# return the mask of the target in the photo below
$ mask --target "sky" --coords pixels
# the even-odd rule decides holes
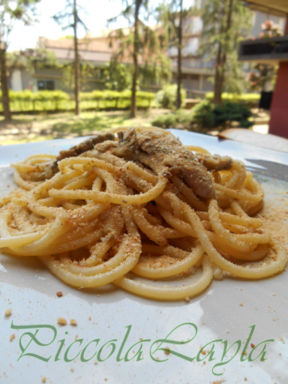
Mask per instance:
[[[28,48],[34,48],[40,35],[48,38],[55,39],[67,35],[72,35],[72,29],[64,30],[53,20],[52,16],[65,7],[65,0],[41,0],[37,7],[37,22],[30,26],[24,26],[21,22],[17,22],[12,31],[9,38],[9,43],[8,50],[22,50]],[[107,19],[108,19],[117,15],[121,12],[122,6],[122,0],[79,0],[78,2],[83,6],[83,10],[80,15],[84,21],[90,32],[96,35],[100,34],[103,29],[107,28]],[[122,20],[113,25],[113,27],[125,27],[126,23]],[[82,31],[82,36],[84,32]]]
[[[41,0],[37,7],[37,17],[38,21],[29,26],[25,26],[21,22],[17,22],[9,37],[8,48],[9,51],[18,50],[23,50],[27,48],[35,48],[38,38],[41,36],[53,39],[56,39],[62,36],[73,34],[72,29],[64,30],[51,18],[57,13],[65,8],[66,0]],[[78,4],[84,9],[80,12],[80,16],[84,21],[89,31],[94,35],[99,35],[103,30],[107,28],[107,20],[120,14],[123,7],[124,0],[78,0]],[[109,28],[122,28],[128,26],[127,21],[122,18],[115,23],[111,24]],[[194,0],[183,0],[184,8],[193,5]],[[151,3],[154,8],[162,0],[152,0]],[[86,33],[82,30],[82,36]],[[81,37],[81,30],[78,36]]]

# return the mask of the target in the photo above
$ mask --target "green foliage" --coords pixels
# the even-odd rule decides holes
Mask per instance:
[[[7,49],[9,40],[9,36],[11,32],[15,26],[15,22],[21,21],[26,25],[31,24],[34,18],[35,14],[35,4],[41,0],[6,0],[0,2],[0,60],[1,62],[0,67],[1,89],[3,94],[2,101],[3,114],[6,121],[9,121],[11,118],[11,113],[9,103],[8,77],[8,73],[6,69],[7,66],[6,61],[7,61],[6,54]]]
[[[34,92],[27,90],[23,91],[9,91],[10,102],[12,111],[21,113],[28,112],[42,112],[67,111],[75,109],[75,102],[70,98],[68,94],[62,91],[42,91]],[[93,92],[80,93],[80,101],[81,109],[86,110],[119,110],[128,109],[130,106],[131,91],[120,92],[114,91],[93,91]],[[150,107],[155,97],[154,93],[146,92],[136,92],[137,107],[145,109]],[[0,101],[2,97],[2,93],[0,91]],[[0,105],[0,113],[2,109]]]
[[[172,85],[168,85],[163,87],[163,89],[156,93],[156,103],[159,107],[171,109],[175,108],[176,104],[177,92],[177,86],[178,85],[174,84]],[[184,105],[186,97],[186,92],[183,88],[181,91],[181,96],[182,106]]]
[[[79,5],[77,1],[71,0],[65,0],[64,7],[62,10],[55,14],[53,16],[54,21],[59,24],[62,28],[64,30],[71,29],[75,30],[75,28],[77,29],[79,25],[87,32],[87,28],[85,24],[85,23],[80,16],[81,11],[83,11],[83,8]],[[66,35],[65,39],[66,38],[73,39],[74,37],[74,33],[72,37],[70,36],[72,35]]]
[[[249,74],[248,77],[250,88],[253,91],[271,90],[273,89],[276,82],[278,65],[272,65],[260,63],[257,63]],[[264,88],[268,87],[268,89]]]
[[[11,111],[14,112],[26,112],[49,111],[65,109],[69,102],[69,96],[65,92],[59,91],[39,91],[35,93],[29,90],[21,91],[14,91],[10,90],[9,95]],[[2,94],[0,91],[0,98],[2,98]],[[0,105],[0,110],[2,113],[2,109]]]
[[[202,128],[208,129],[212,129],[215,125],[215,117],[213,105],[208,101],[204,100],[193,107],[191,111],[191,115],[192,121],[196,123]]]
[[[229,93],[226,92],[222,93],[222,100],[225,101],[229,101],[237,103],[242,103],[249,106],[254,106],[258,104],[260,99],[260,94],[256,93],[241,93],[243,94]],[[205,98],[209,100],[210,101],[212,101],[214,96],[212,91],[208,93],[206,93]]]
[[[276,64],[271,64],[257,63],[249,74],[248,79],[250,83],[250,89],[254,91],[260,91],[264,90],[268,91],[272,90],[274,86],[276,81],[278,65]],[[280,27],[275,24],[270,20],[266,20],[261,26],[262,31],[259,36],[261,38],[270,38],[282,36],[283,34]]]
[[[183,104],[183,99],[181,90],[183,89],[182,84],[182,64],[184,55],[183,49],[192,33],[193,35],[193,29],[194,17],[200,15],[200,10],[198,6],[190,6],[189,8],[185,8],[182,0],[169,0],[159,5],[157,9],[158,15],[158,19],[161,24],[161,28],[163,31],[163,39],[166,43],[167,49],[169,46],[170,54],[172,53],[171,49],[177,52],[176,66],[177,68],[176,76],[178,89],[176,95],[175,106],[178,110]]]
[[[131,91],[129,90],[124,91],[120,92],[107,90],[109,91],[96,91],[84,93],[80,93],[80,99],[81,109],[86,110],[92,109],[101,110],[122,110],[130,108],[131,96]],[[152,102],[155,97],[154,93],[146,92],[140,92],[139,90],[136,94],[137,107],[146,109],[150,107]]]
[[[254,124],[249,119],[252,115],[250,109],[241,103],[226,102],[220,105],[214,105],[208,101],[204,100],[196,105],[191,111],[184,110],[180,110],[174,113],[169,113],[158,117],[152,121],[153,125],[164,128],[179,128],[202,132],[206,132],[214,128],[221,129],[225,128],[233,122],[237,122],[241,128],[247,128]]]
[[[191,112],[192,116],[192,121],[198,124],[202,128],[209,129],[216,128],[221,129],[231,125],[232,122],[237,122],[241,128],[248,128],[254,124],[248,119],[253,115],[248,107],[241,103],[227,101],[223,103],[218,105],[214,105],[208,101],[204,100],[193,108]]]
[[[14,26],[15,20],[21,20],[25,25],[29,25],[34,21],[35,11],[35,5],[41,0],[6,0],[0,2],[0,23],[1,27],[0,40],[3,43],[7,43],[8,37]]]
[[[155,59],[151,62],[146,61],[143,65],[139,67],[139,78],[138,83],[140,87],[151,87],[151,85],[160,85],[165,84],[170,81],[172,77],[172,66],[170,58],[162,54],[158,54],[160,55],[155,55]]]
[[[168,113],[157,117],[152,121],[152,125],[157,126],[163,128],[184,128],[188,129],[190,128],[191,120],[191,114],[186,110],[182,110],[180,109],[172,113]]]
[[[93,64],[84,62],[80,63],[80,71],[79,75],[80,83],[80,90],[85,91],[87,87],[89,92],[89,88],[91,81],[96,80],[102,89],[102,82],[103,84],[101,73],[101,68],[97,67]],[[61,63],[58,61],[56,68],[61,69],[61,80],[62,86],[68,89],[75,89],[75,69],[74,62],[68,63]],[[38,63],[36,63],[37,67],[38,69]]]
[[[115,60],[111,59],[111,61],[105,65],[102,78],[104,82],[106,89],[119,91],[123,91],[128,89],[131,85],[132,78],[131,75],[131,70],[130,66],[126,65]]]
[[[215,63],[215,72],[218,73],[218,80],[214,84],[216,95],[220,91],[238,93],[243,92],[246,85],[245,76],[243,69],[243,63],[238,62],[238,47],[240,40],[248,36],[252,26],[253,15],[252,11],[243,4],[242,0],[210,0],[205,2],[202,13],[203,29],[201,36],[201,52],[206,60]]]
[[[224,103],[219,105],[214,106],[213,112],[215,117],[215,122],[214,124],[217,128],[218,126],[225,127],[226,123],[234,122],[238,122],[241,128],[248,128],[254,124],[248,119],[252,116],[252,114],[249,108],[242,104],[229,102]]]
[[[24,67],[26,71],[27,71],[33,75],[35,71],[44,68],[51,67],[55,69],[63,69],[65,64],[62,64],[58,61],[54,52],[41,48],[36,48],[33,55],[25,55],[20,51],[7,52],[6,59],[7,57],[7,68],[10,73],[14,68]],[[71,81],[68,83],[71,84]],[[63,73],[64,75],[64,69]]]
[[[109,23],[115,22],[118,19],[124,17],[128,22],[130,28],[117,29],[112,31],[110,35],[110,44],[114,53],[111,59],[112,63],[124,61],[133,63],[128,69],[131,75],[130,86],[132,86],[132,75],[135,71],[134,64],[137,56],[137,86],[141,88],[141,86],[149,87],[157,85],[160,86],[171,80],[172,73],[171,60],[167,57],[166,52],[168,45],[168,41],[163,28],[151,28],[147,22],[149,18],[156,17],[156,10],[152,1],[146,0],[123,0],[123,10],[119,15],[108,20]],[[137,24],[135,17],[135,11],[138,8]]]

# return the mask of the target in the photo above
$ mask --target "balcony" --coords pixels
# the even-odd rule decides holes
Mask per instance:
[[[288,35],[284,35],[286,36],[271,38],[267,38],[251,40],[245,40],[240,43],[239,52],[239,60],[244,61],[253,61],[266,63],[277,62],[288,61]]]

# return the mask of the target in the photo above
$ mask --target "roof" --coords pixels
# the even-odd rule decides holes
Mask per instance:
[[[111,57],[119,52],[122,39],[118,35],[116,30],[109,36],[85,37],[81,39],[78,39],[78,50],[81,61],[91,63],[96,66],[100,66],[110,61]],[[64,38],[53,40],[42,37],[40,37],[38,43],[38,48],[44,49],[53,52],[58,60],[64,62],[74,60],[74,42],[73,38]],[[132,63],[132,53],[127,47],[119,59],[123,63]],[[151,59],[151,54],[148,47],[139,54],[138,60],[140,65],[148,59]],[[124,28],[123,34],[127,34],[128,30]],[[157,56],[157,52],[152,55]]]
[[[112,52],[112,48],[110,46],[109,42],[109,38],[105,36],[98,37],[90,37],[86,38],[78,39],[78,44],[79,50],[101,51],[104,52]],[[54,40],[49,39],[42,37],[40,37],[38,44],[42,47],[47,49],[51,48],[58,49],[73,49],[73,38],[62,38]]]
[[[79,54],[82,61],[91,62],[99,62],[99,64],[109,61],[113,53],[113,49],[110,45],[109,37],[102,36],[100,37],[86,38],[78,40],[78,44]],[[73,39],[67,38],[63,39],[53,40],[42,37],[39,39],[38,46],[40,47],[54,52],[56,58],[62,61],[69,61],[73,60],[74,52]]]

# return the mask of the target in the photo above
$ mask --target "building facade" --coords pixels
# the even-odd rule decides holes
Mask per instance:
[[[38,40],[37,50],[27,50],[22,54],[30,59],[34,57],[36,63],[37,61],[37,52],[42,51],[50,52],[54,55],[55,59],[60,65],[46,64],[42,61],[42,65],[33,65],[28,72],[26,67],[15,68],[11,71],[9,82],[10,88],[14,90],[20,90],[29,89],[34,91],[41,90],[52,90],[57,89],[72,93],[72,80],[63,75],[63,66],[70,65],[73,60],[74,53],[73,48],[73,39],[69,38],[61,38],[57,40],[53,40],[42,37]],[[205,60],[199,53],[201,35],[203,24],[201,16],[192,16],[184,20],[183,37],[184,46],[182,53],[182,83],[188,97],[193,98],[203,97],[207,92],[212,91],[213,62]],[[93,70],[93,75],[87,76],[81,84],[81,91],[90,91],[94,89],[101,89],[105,88],[102,78],[102,72],[104,67],[111,59],[115,51],[115,45],[111,47],[111,40],[108,34],[94,37],[88,34],[85,38],[79,40],[79,51],[80,59],[82,64],[88,64]],[[261,26],[265,20],[272,20],[283,29],[285,20],[280,17],[270,15],[262,12],[256,11],[254,14],[254,19],[253,26],[251,30],[251,37],[258,37],[261,31]],[[173,81],[176,81],[177,65],[177,48],[173,45],[168,48],[166,54],[171,59],[172,67]],[[127,55],[121,61],[127,65],[131,64],[131,60]],[[161,87],[156,84],[152,85],[147,89],[156,91]]]

